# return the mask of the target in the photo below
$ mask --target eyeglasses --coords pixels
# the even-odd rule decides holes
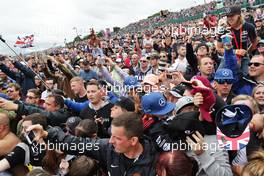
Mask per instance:
[[[225,84],[225,83],[229,84],[233,84],[233,80],[231,79],[220,79],[218,80],[214,80],[219,84]]]
[[[35,99],[37,97],[27,96],[26,97],[26,98],[33,99]]]
[[[254,65],[255,67],[259,67],[260,65],[264,65],[263,63],[253,62],[249,63],[248,66],[250,66]]]

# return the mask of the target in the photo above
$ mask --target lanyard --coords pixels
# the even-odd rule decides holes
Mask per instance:
[[[239,35],[240,37],[240,45],[238,45],[238,42],[236,37],[232,29],[232,35],[234,39],[235,44],[237,49],[242,49],[242,28],[241,26]]]

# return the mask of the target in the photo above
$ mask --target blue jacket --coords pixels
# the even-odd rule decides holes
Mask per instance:
[[[252,78],[248,76],[248,77],[243,76],[237,63],[237,58],[232,48],[229,50],[225,50],[224,55],[224,61],[225,65],[224,67],[229,69],[232,70],[235,81],[234,82],[232,88],[233,93],[237,95],[243,94],[250,95],[251,97],[253,88],[256,86],[256,82]]]
[[[96,72],[92,70],[91,70],[88,72],[87,72],[83,70],[81,70],[79,74],[79,76],[83,78],[85,81],[89,81],[91,79],[97,79],[98,81],[98,76]]]
[[[64,102],[67,107],[72,110],[78,113],[80,113],[83,109],[89,105],[89,101],[81,102],[76,102],[69,99],[65,99]],[[113,104],[114,104],[118,101],[118,97],[112,92],[108,92],[108,101]]]

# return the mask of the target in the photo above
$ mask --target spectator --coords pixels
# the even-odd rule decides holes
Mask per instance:
[[[260,113],[263,113],[264,111],[264,85],[260,84],[258,85],[254,88],[252,92],[252,96],[256,101],[258,105],[258,107],[260,111]]]
[[[83,70],[81,70],[79,76],[81,77],[86,81],[88,81],[92,79],[98,79],[98,76],[96,72],[92,70],[91,69],[88,61],[84,61],[83,64],[84,68],[83,66]]]
[[[129,98],[125,97],[120,97],[119,99],[114,105],[111,109],[111,116],[112,118],[116,118],[122,114],[126,113],[127,112],[134,112],[135,110],[135,104],[133,100]]]
[[[40,99],[40,91],[37,89],[29,89],[27,94],[25,102],[28,104],[35,105],[42,107],[43,105],[43,103]]]
[[[87,92],[85,88],[84,81],[81,77],[76,77],[72,78],[70,82],[72,91],[73,91],[76,96],[76,98],[74,100],[77,102],[84,102],[88,100],[87,96]]]
[[[11,100],[15,101],[20,100],[21,100],[21,89],[19,85],[15,83],[10,83],[8,86],[7,94]]]
[[[0,113],[0,147],[1,145],[0,152],[0,158],[7,154],[13,150],[17,143],[19,143],[19,139],[10,131],[9,126],[9,119],[7,115],[8,114]]]
[[[143,133],[143,126],[141,121],[139,117],[134,113],[127,113],[122,115],[118,118],[113,119],[111,132],[112,134],[109,140],[104,139],[92,140],[89,138],[78,138],[71,136],[67,136],[63,133],[61,133],[61,129],[57,128],[52,128],[45,132],[42,127],[39,125],[30,126],[32,127],[27,130],[35,130],[37,134],[37,139],[43,138],[47,138],[53,141],[58,140],[58,142],[62,142],[69,145],[73,143],[77,145],[80,143],[88,143],[92,144],[92,150],[86,150],[85,154],[99,161],[100,165],[112,175],[122,175],[126,174],[131,175],[135,174],[146,175],[155,175],[155,159],[157,155],[151,144],[148,140],[144,138],[142,139]],[[65,150],[64,152],[74,154],[79,154],[80,151]],[[117,168],[125,168],[123,169],[115,169]],[[95,145],[97,142],[98,146]],[[139,140],[140,137],[142,140]]]
[[[92,139],[96,139],[97,138],[98,126],[94,120],[88,119],[84,119],[83,121],[82,119],[76,127],[75,130],[75,136],[86,138],[87,137]]]
[[[64,101],[62,97],[58,95],[54,94],[55,95],[49,95],[46,99],[44,105],[44,111],[42,108],[30,105],[26,105],[26,104],[22,102],[18,102],[18,104],[6,100],[5,102],[3,99],[3,104],[2,102],[1,107],[7,110],[13,110],[17,112],[18,116],[27,115],[34,113],[39,113],[47,117],[47,121],[49,125],[56,126],[60,126],[64,123],[65,123],[67,119],[70,115],[68,111],[64,108]]]
[[[249,163],[244,166],[241,176],[248,176],[248,175],[252,176],[256,176],[263,175],[264,173],[263,169],[262,167],[264,163],[263,162],[264,160],[263,151],[259,151],[255,153],[250,157]]]
[[[51,78],[47,78],[45,81],[45,82],[48,87],[48,89],[47,89],[41,93],[41,100],[44,100],[45,101],[48,96],[52,94],[52,90],[54,89],[55,84],[53,79]]]
[[[30,164],[33,166],[41,166],[42,164],[42,160],[45,154],[45,151],[40,148],[43,144],[42,140],[41,143],[36,143],[38,142],[34,141],[31,143],[26,139],[25,135],[27,134],[26,130],[29,126],[38,124],[39,125],[44,129],[46,129],[47,125],[46,118],[43,116],[37,113],[24,117],[22,124],[21,139],[23,140],[15,146],[14,146],[13,150],[10,150],[9,154],[4,157],[5,158],[0,161],[0,172],[6,170],[10,168],[13,168],[20,164],[25,165]]]
[[[176,71],[180,71],[183,74],[185,74],[188,64],[186,57],[186,48],[184,44],[182,43],[178,45],[177,48],[178,57],[175,61],[171,66],[170,68],[171,68]]]
[[[102,89],[99,85],[97,81],[90,81],[87,85],[87,95],[89,102],[88,106],[81,111],[80,113],[80,117],[83,119],[89,119],[96,120],[99,124],[98,123],[99,127],[98,136],[101,137],[108,136],[107,131],[107,130],[110,126],[111,122],[110,113],[111,115],[111,109],[113,106],[114,105],[108,102],[109,101],[104,101],[102,98]],[[102,130],[105,129],[106,131]]]
[[[234,93],[231,90],[233,82],[234,84],[234,79],[232,71],[230,69],[226,69],[222,68],[224,69],[218,69],[215,74],[214,79],[214,84],[216,91],[217,95],[223,99],[227,104],[231,104],[231,99],[235,97]]]
[[[12,70],[10,70],[2,61],[0,64],[0,68],[7,76],[16,81],[16,83],[20,85],[21,87],[21,92],[23,96],[25,96],[27,92],[28,89],[35,88],[35,84],[34,80],[35,74],[29,68],[17,61],[13,61],[15,62],[13,63],[16,68],[22,72],[16,72]]]
[[[192,176],[196,175],[196,174],[198,170],[198,165],[195,159],[192,158],[187,156],[183,151],[175,151],[171,152],[165,152],[160,154],[158,159],[156,168],[157,172],[157,176],[180,176],[178,175]]]
[[[248,54],[255,50],[256,49],[257,41],[257,37],[254,26],[248,22],[244,22],[244,20],[241,14],[241,8],[238,6],[232,6],[225,9],[226,10],[227,22],[228,24],[231,28],[232,40],[232,44],[235,50],[238,60],[241,64],[241,70],[244,75],[247,75],[248,71],[248,67],[247,65],[249,61]],[[223,46],[221,42],[221,38],[219,38],[218,41],[218,49],[220,53],[224,53]],[[249,40],[251,44],[249,45]]]

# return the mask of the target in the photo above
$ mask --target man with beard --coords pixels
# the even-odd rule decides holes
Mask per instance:
[[[98,76],[96,72],[92,70],[91,71],[90,65],[88,61],[84,61],[83,64],[83,70],[81,70],[79,76],[81,77],[86,81],[88,81],[92,79],[97,79],[98,81]]]

